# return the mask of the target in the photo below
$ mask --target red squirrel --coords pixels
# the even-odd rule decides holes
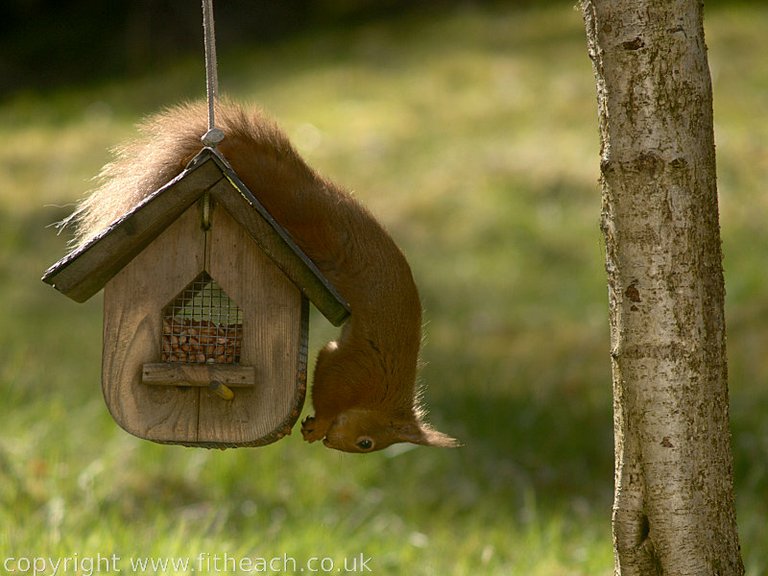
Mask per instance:
[[[229,101],[217,102],[215,121],[226,137],[217,147],[244,183],[303,250],[348,303],[352,312],[337,341],[330,342],[317,354],[311,399],[315,414],[304,419],[301,432],[307,442],[322,440],[327,447],[349,452],[371,452],[399,442],[445,447],[458,446],[457,441],[425,424],[416,379],[422,320],[420,299],[407,261],[390,236],[366,209],[347,192],[315,172],[302,159],[276,124],[258,110],[249,111]],[[202,148],[201,137],[207,130],[207,107],[203,102],[177,106],[146,120],[140,127],[142,137],[117,149],[115,161],[105,166],[100,175],[101,185],[77,207],[70,219],[77,224],[77,242],[83,243],[179,173]]]

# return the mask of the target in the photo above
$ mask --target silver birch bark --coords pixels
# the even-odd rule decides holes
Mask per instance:
[[[582,0],[589,52],[596,76],[601,147],[602,228],[606,247],[614,402],[615,462],[615,491],[612,521],[616,575],[624,576],[743,575],[735,518],[729,428],[723,280],[716,183],[711,84],[704,41],[702,3],[697,0]]]

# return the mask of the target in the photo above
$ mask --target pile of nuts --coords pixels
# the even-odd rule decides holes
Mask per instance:
[[[163,318],[162,362],[202,363],[229,364],[238,363],[240,359],[242,335],[242,324],[218,324],[205,320],[196,320],[172,316]]]

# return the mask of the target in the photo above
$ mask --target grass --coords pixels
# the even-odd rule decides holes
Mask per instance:
[[[611,575],[612,429],[605,282],[599,229],[598,142],[593,81],[578,13],[565,4],[533,9],[468,6],[302,37],[274,47],[229,51],[220,37],[220,78],[224,91],[262,105],[278,118],[311,164],[352,189],[390,229],[410,259],[422,293],[428,325],[422,374],[434,423],[467,443],[461,450],[394,449],[360,458],[304,444],[296,434],[270,447],[220,452],[155,445],[128,436],[110,420],[100,393],[101,297],[78,306],[39,282],[40,273],[65,252],[65,240],[47,225],[65,216],[108,156],[106,149],[131,134],[133,123],[143,114],[201,93],[201,62],[180,62],[164,75],[20,96],[0,103],[0,249],[0,387],[5,401],[0,406],[0,557],[91,558],[116,554],[125,573],[131,557],[215,558],[329,557],[338,569],[363,555],[374,574],[459,574]],[[768,126],[753,119],[766,117],[768,11],[756,4],[709,11],[707,30],[714,84],[728,317],[737,502],[744,559],[751,576],[768,572],[762,525],[768,510],[768,427],[765,422],[768,330],[763,285],[768,253],[751,248],[768,241],[765,225]],[[336,332],[313,315],[311,344],[314,351]]]

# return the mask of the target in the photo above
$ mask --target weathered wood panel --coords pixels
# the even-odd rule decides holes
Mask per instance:
[[[254,387],[235,389],[233,400],[225,401],[208,390],[201,390],[199,417],[199,441],[228,444],[247,443],[267,443],[288,432],[298,417],[304,400],[306,382],[297,376],[297,364],[306,325],[302,325],[302,294],[223,207],[214,203],[210,230],[207,269],[210,275],[239,306],[243,313],[243,331],[240,363],[245,366],[256,366],[258,377]]]
[[[162,322],[162,309],[170,301],[193,279],[203,270],[205,249],[204,236],[200,227],[200,209],[194,204],[106,284],[104,294],[104,339],[102,377],[102,385],[105,401],[116,422],[127,431],[139,437],[162,442],[197,442],[199,396],[200,388],[187,388],[148,386],[141,382],[142,366],[147,363],[158,362],[161,356]]]

